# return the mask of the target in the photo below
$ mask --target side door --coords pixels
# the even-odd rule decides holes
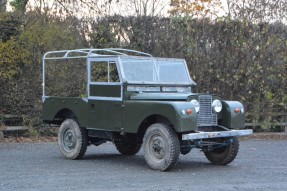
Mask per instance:
[[[117,57],[102,57],[98,58],[88,58],[88,65],[87,63],[88,71],[88,103],[90,111],[89,124],[89,128],[101,130],[121,131],[122,125],[122,110],[123,94],[122,81],[118,70],[119,66]]]

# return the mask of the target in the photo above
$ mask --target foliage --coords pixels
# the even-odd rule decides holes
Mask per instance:
[[[4,43],[0,43],[0,51],[1,53],[0,58],[1,62],[0,63],[0,78],[8,80],[11,79],[17,75],[21,73],[21,68],[23,67],[24,63],[28,63],[30,62],[29,58],[30,54],[27,50],[23,49],[21,45],[19,44],[15,38],[11,38],[11,39]]]
[[[12,0],[10,3],[10,5],[15,9],[13,10],[19,11],[23,13],[25,13],[26,9],[26,6],[29,0]]]
[[[70,48],[70,49],[82,47],[81,34],[70,28],[73,19],[69,18],[68,17],[65,23],[58,18],[46,15],[39,15],[35,12],[30,12],[23,16],[22,18],[24,25],[18,33],[5,42],[0,43],[0,51],[2,52],[0,55],[0,83],[1,87],[0,94],[1,92],[0,102],[3,107],[1,107],[2,112],[9,112],[23,113],[27,114],[33,112],[39,112],[41,105],[41,98],[42,85],[41,76],[42,70],[41,63],[43,54],[49,50],[63,49]]]
[[[93,47],[112,47],[116,46],[140,50],[151,53],[156,56],[177,57],[186,58],[189,64],[190,72],[192,76],[197,82],[199,91],[214,93],[221,95],[226,99],[243,101],[246,104],[247,110],[260,110],[256,105],[269,108],[275,107],[282,108],[282,112],[286,106],[286,73],[286,56],[285,51],[287,43],[286,34],[287,29],[286,25],[279,23],[270,24],[266,23],[255,24],[248,22],[224,20],[212,21],[205,19],[192,19],[188,17],[161,18],[153,17],[124,17],[117,15],[116,16],[104,17],[91,23],[93,33],[90,33],[90,42]]]
[[[18,35],[21,29],[21,25],[22,23],[21,19],[17,14],[1,13],[0,14],[0,42],[4,42],[10,39],[10,37]]]
[[[43,54],[48,51],[56,50],[95,47],[93,48],[120,47],[134,49],[150,53],[156,56],[186,58],[191,76],[198,84],[196,92],[207,92],[222,95],[223,99],[243,101],[248,111],[260,113],[255,120],[262,121],[266,124],[283,120],[277,117],[267,118],[270,112],[270,108],[276,108],[279,113],[286,113],[287,99],[287,60],[287,26],[280,22],[269,23],[246,19],[234,20],[229,17],[212,21],[208,19],[201,19],[190,16],[182,17],[178,15],[189,15],[195,12],[177,12],[175,17],[135,16],[106,16],[95,18],[80,18],[69,15],[59,15],[52,13],[33,10],[24,14],[12,13],[0,13],[0,113],[6,113],[27,114],[34,117],[26,120],[28,124],[38,124],[38,118],[41,110],[42,72],[41,63]],[[80,72],[81,65],[76,66],[67,63],[62,65],[64,69],[70,70],[69,75],[52,64],[50,70],[55,71],[56,75],[47,77],[53,87],[57,86],[56,93],[66,93],[77,96],[85,96],[84,80],[72,80],[85,76],[85,72]],[[189,10],[204,11],[205,8],[200,9],[194,5]],[[204,0],[188,2],[199,2],[212,3],[216,1]],[[173,1],[181,4],[186,1]],[[58,81],[66,82],[59,86]],[[77,87],[80,91],[73,89],[69,87]],[[252,116],[249,117],[252,122]]]
[[[215,14],[216,10],[215,8],[219,9],[221,5],[221,1],[219,0],[171,0],[171,7],[170,14],[174,16],[176,15],[189,16],[204,16],[210,14],[212,15]]]
[[[2,13],[6,11],[7,1],[8,0],[0,0],[0,13]]]
[[[284,23],[286,23],[287,19],[286,10],[287,12],[287,7],[286,0],[270,0],[250,1],[246,1],[228,0],[229,14],[232,18],[236,18],[242,20],[259,23],[262,22],[271,22],[280,21]]]
[[[96,48],[98,42],[100,47],[110,46],[111,45],[140,50],[151,53],[156,56],[174,57],[185,58],[189,65],[191,75],[196,81],[198,85],[197,91],[213,93],[220,95],[225,99],[242,101],[245,105],[248,112],[263,112],[259,120],[262,121],[264,116],[268,115],[270,108],[278,108],[281,113],[286,112],[286,67],[287,26],[281,23],[272,23],[274,24],[263,23],[255,24],[250,22],[242,21],[223,20],[213,21],[206,19],[193,19],[189,17],[160,18],[152,17],[124,17],[117,15],[118,16],[105,17],[97,21],[96,28],[92,29],[98,33],[97,39],[91,38],[92,45]],[[109,31],[108,35],[104,31]]]

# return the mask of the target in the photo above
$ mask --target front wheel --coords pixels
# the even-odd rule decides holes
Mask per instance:
[[[144,136],[143,142],[144,156],[147,163],[151,169],[157,170],[166,171],[172,168],[176,163],[178,159],[180,152],[180,146],[179,141],[177,135],[173,129],[169,126],[165,124],[160,123],[156,123],[156,124],[151,125],[147,130]]]
[[[239,148],[239,140],[236,137],[225,139],[220,140],[220,143],[228,143],[230,144],[221,148],[215,149],[211,151],[203,151],[206,157],[211,163],[219,165],[225,165],[230,163],[236,158]]]
[[[58,143],[60,150],[61,153],[65,158],[70,159],[78,159],[82,158],[86,151],[88,143],[88,138],[86,129],[79,127],[78,123],[75,120],[71,119],[65,119],[67,120],[63,121],[60,127],[58,134]]]

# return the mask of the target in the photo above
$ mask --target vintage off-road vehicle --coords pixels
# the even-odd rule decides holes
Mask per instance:
[[[88,145],[99,145],[111,140],[120,153],[124,155],[134,155],[143,147],[145,160],[151,169],[165,171],[171,169],[176,163],[180,153],[184,155],[190,152],[192,148],[200,148],[211,163],[222,165],[232,162],[236,157],[239,147],[239,142],[237,137],[252,134],[252,130],[244,129],[245,116],[244,107],[240,102],[223,100],[220,96],[201,93],[193,93],[192,89],[195,83],[191,78],[184,59],[164,58],[158,58],[142,52],[125,49],[111,49],[83,49],[47,52],[43,58],[43,119],[44,123],[60,125],[58,139],[60,151],[66,159],[81,159],[85,153]],[[67,74],[71,76],[78,73],[78,68],[83,68],[87,73],[70,78],[69,82],[76,82],[81,76],[87,80],[82,85],[86,91],[82,94],[69,96],[49,95],[45,90],[59,84],[69,84],[61,79],[54,85],[45,83],[49,78],[56,79],[64,72],[60,72],[52,78],[48,75],[49,61],[61,61],[57,66],[78,59],[84,59],[84,63]],[[68,89],[73,90],[74,86]],[[58,69],[54,69],[57,74]]]

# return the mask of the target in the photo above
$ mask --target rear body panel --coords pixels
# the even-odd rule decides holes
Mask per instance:
[[[45,100],[43,104],[43,118],[44,122],[53,124],[61,122],[64,118],[63,116],[66,111],[68,111],[74,114],[73,118],[76,118],[80,126],[85,127],[91,129],[103,130],[116,131],[121,131],[122,125],[122,101],[93,100],[87,100],[79,98],[68,98],[50,97]]]

